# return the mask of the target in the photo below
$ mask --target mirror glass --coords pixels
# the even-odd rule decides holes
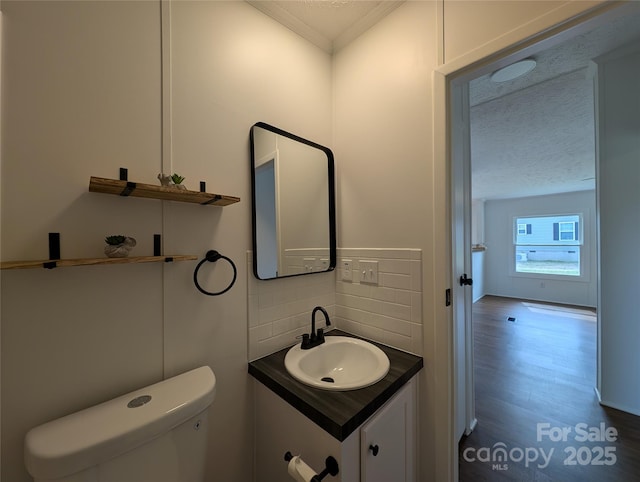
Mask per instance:
[[[252,127],[250,132],[253,209],[253,265],[255,277],[264,280],[330,271],[336,267],[334,160],[330,149],[259,121]]]

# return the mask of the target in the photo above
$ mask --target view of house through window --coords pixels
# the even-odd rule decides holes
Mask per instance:
[[[580,257],[580,251],[582,243],[582,225],[580,213],[570,215],[544,216],[516,218],[514,223],[515,273],[528,273],[554,275],[581,276]]]

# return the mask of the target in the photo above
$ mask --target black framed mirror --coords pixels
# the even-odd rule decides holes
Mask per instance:
[[[331,271],[336,267],[335,189],[334,159],[332,151],[328,148],[263,122],[257,122],[250,130],[251,158],[253,240],[253,270],[256,277],[262,280],[272,279]]]

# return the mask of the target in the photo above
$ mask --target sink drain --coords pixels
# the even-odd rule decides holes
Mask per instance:
[[[333,378],[329,377],[324,377],[320,380],[329,383],[335,383],[335,380]]]

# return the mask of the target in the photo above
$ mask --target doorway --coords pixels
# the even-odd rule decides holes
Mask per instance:
[[[491,66],[483,66],[472,79],[473,74],[465,74],[465,78],[452,81],[452,110],[457,117],[452,120],[453,140],[451,149],[453,186],[452,193],[452,211],[454,218],[452,225],[452,239],[454,243],[452,247],[454,291],[454,320],[455,326],[453,343],[454,357],[454,376],[456,381],[453,389],[458,391],[454,397],[456,414],[454,418],[454,430],[456,437],[463,431],[468,434],[472,431],[475,418],[473,387],[473,373],[474,373],[472,336],[473,332],[469,307],[470,290],[462,285],[459,289],[457,281],[461,274],[474,273],[468,255],[471,250],[471,243],[467,241],[471,237],[470,208],[470,200],[459,194],[465,190],[465,178],[472,178],[470,165],[457,165],[457,152],[464,159],[465,151],[471,151],[470,143],[463,139],[470,134],[464,128],[468,124],[470,113],[463,108],[457,108],[470,100],[466,91],[478,75],[490,75]],[[591,261],[591,278],[597,279],[597,261]],[[534,48],[528,51],[527,56],[541,55],[545,52]],[[597,288],[591,298],[594,307],[597,303]],[[537,287],[546,288],[545,282],[537,280]],[[512,188],[518,182],[512,181],[508,183]],[[595,213],[592,214],[592,224],[595,224]],[[465,378],[466,383],[460,383],[461,376]],[[456,100],[456,96],[462,99],[463,104]],[[589,306],[589,302],[577,303]],[[606,53],[600,51],[595,57]],[[519,54],[512,55],[515,61]],[[636,30],[635,35],[639,35],[640,31]],[[461,251],[460,242],[464,243]],[[507,224],[514,222],[511,218]],[[595,241],[593,247],[595,258]]]

